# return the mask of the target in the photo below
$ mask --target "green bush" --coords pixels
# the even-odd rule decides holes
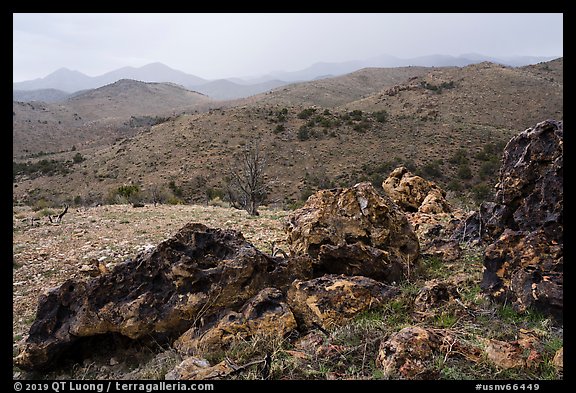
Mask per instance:
[[[473,197],[476,202],[479,203],[488,199],[491,195],[491,188],[488,184],[484,183],[482,183],[475,185],[472,189]]]
[[[471,179],[473,176],[471,169],[468,164],[460,164],[458,168],[457,173],[458,177],[462,179],[467,180]]]
[[[423,177],[437,178],[441,178],[443,175],[440,165],[438,161],[434,161],[431,163],[425,164],[421,169],[422,174],[424,175]]]
[[[116,190],[116,194],[129,200],[132,197],[136,195],[139,191],[139,187],[136,185],[122,185]]]
[[[363,111],[359,110],[354,110],[348,113],[350,118],[353,120],[358,121],[362,120],[363,116]]]
[[[386,122],[388,118],[388,113],[384,110],[380,110],[382,111],[373,112],[373,114],[372,114],[376,120],[377,121],[381,123],[385,123]]]
[[[300,119],[307,119],[311,117],[316,111],[316,108],[307,108],[298,113],[297,117]]]
[[[463,149],[459,149],[447,160],[452,164],[457,165],[468,164],[469,160],[467,151]]]
[[[174,180],[171,180],[168,185],[169,189],[173,192],[174,196],[175,196],[179,198],[183,196],[183,192],[182,188],[176,185]]]
[[[74,155],[73,160],[73,162],[76,163],[80,163],[84,161],[85,159],[80,152],[78,152]]]
[[[298,131],[298,139],[301,141],[305,141],[309,139],[310,137],[310,130],[305,126],[301,126]]]

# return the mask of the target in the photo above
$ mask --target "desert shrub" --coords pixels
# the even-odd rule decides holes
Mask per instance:
[[[310,137],[310,132],[309,128],[305,126],[301,126],[298,131],[298,139],[301,141],[305,141],[309,139]]]
[[[74,155],[73,160],[73,162],[76,163],[80,163],[84,161],[85,159],[80,152],[78,152]]]
[[[363,116],[363,111],[359,110],[354,110],[350,112],[349,111],[349,115],[350,119],[357,121],[358,121],[362,120]]]
[[[382,111],[373,112],[373,114],[372,114],[376,120],[377,121],[381,123],[385,123],[386,122],[388,118],[388,113],[384,110],[380,110]]]
[[[440,166],[440,161],[436,160],[432,162],[424,165],[424,166],[420,168],[421,175],[426,178],[430,177],[431,178],[442,178],[443,174],[441,169]]]
[[[169,188],[173,193],[175,197],[180,198],[183,196],[183,192],[182,188],[176,185],[174,180],[171,180],[168,185]]]
[[[286,131],[284,130],[286,129],[285,126],[283,124],[279,124],[275,127],[274,132],[276,134]]]
[[[472,171],[469,165],[465,163],[458,165],[458,167],[457,174],[459,178],[466,180],[470,180],[473,176]]]
[[[458,165],[466,164],[469,162],[468,153],[467,151],[463,149],[458,149],[448,160],[451,164]]]
[[[307,108],[298,113],[297,117],[300,119],[308,119],[316,112],[316,108]]]
[[[479,203],[488,199],[491,195],[491,188],[488,184],[484,183],[479,183],[472,188],[472,192],[474,200],[478,203]]]

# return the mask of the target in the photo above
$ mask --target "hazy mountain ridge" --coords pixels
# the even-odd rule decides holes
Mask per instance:
[[[60,102],[65,100],[70,97],[71,94],[57,89],[47,88],[49,89],[25,90],[13,90],[13,101],[26,102],[39,101],[47,103],[51,103]]]
[[[246,78],[233,77],[225,79],[209,80],[174,69],[158,62],[139,67],[124,67],[98,76],[90,77],[80,72],[62,68],[43,78],[13,83],[13,90],[25,90],[56,89],[68,93],[101,87],[121,79],[131,79],[146,82],[172,82],[221,100],[245,97],[264,92],[276,87],[295,82],[308,81],[329,76],[337,76],[347,74],[365,68],[373,67],[384,68],[415,66],[429,67],[434,66],[464,66],[475,63],[486,61],[513,66],[521,66],[551,60],[550,58],[527,56],[519,56],[501,59],[481,55],[471,54],[466,57],[461,56],[433,55],[404,59],[388,55],[384,55],[365,60],[358,60],[343,62],[327,62],[317,63],[302,70],[289,72],[283,71],[272,72],[266,75]]]

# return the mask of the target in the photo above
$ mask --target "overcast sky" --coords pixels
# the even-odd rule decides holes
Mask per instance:
[[[138,67],[154,62],[161,62],[173,68],[208,79],[258,75],[277,70],[294,71],[305,68],[317,62],[339,62],[349,60],[363,60],[385,54],[406,58],[434,54],[458,55],[468,53],[476,53],[492,56],[528,55],[533,56],[563,56],[563,14],[272,14],[13,14],[13,82],[43,77],[63,66],[93,76],[126,66]]]

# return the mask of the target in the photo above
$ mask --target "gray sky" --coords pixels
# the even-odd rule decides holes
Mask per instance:
[[[458,55],[468,53],[477,53],[490,56],[528,55],[533,56],[563,56],[563,14],[272,14],[224,14],[13,14],[13,82],[43,77],[59,68],[64,67],[94,76],[125,66],[139,67],[152,62],[161,62],[173,68],[208,79],[242,76],[259,75],[275,70],[294,71],[305,68],[317,62],[338,62],[350,60],[362,60],[385,54],[406,58],[434,54]]]

